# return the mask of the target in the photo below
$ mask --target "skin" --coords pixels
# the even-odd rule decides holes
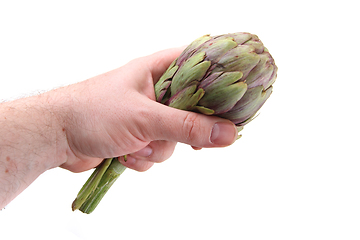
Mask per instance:
[[[129,168],[139,171],[146,171],[155,163],[162,162],[170,157],[177,142],[189,144],[196,150],[206,147],[224,147],[230,145],[236,140],[237,132],[236,127],[228,120],[170,108],[155,101],[154,84],[174,59],[181,54],[182,48],[175,48],[162,51],[149,56],[136,59],[121,67],[90,79],[65,87],[57,89],[38,95],[0,104],[0,208],[4,207],[27,187],[40,175],[51,168],[60,167],[75,172],[81,172],[96,167],[104,158],[128,155],[127,162],[120,158],[121,163]]]

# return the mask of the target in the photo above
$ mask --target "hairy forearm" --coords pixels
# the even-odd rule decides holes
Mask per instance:
[[[41,174],[47,170],[57,166],[66,160],[66,142],[65,135],[62,130],[61,122],[52,105],[48,94],[40,94],[42,95],[34,96],[0,104],[0,209],[6,205],[29,185]]]

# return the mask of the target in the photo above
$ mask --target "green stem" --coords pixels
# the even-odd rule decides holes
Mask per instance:
[[[73,211],[78,209],[85,213],[91,213],[96,207],[109,189],[112,185],[123,172],[127,168],[118,161],[118,158],[108,158],[103,161],[95,170],[84,185],[79,192],[77,197],[74,201],[72,205],[72,209]]]

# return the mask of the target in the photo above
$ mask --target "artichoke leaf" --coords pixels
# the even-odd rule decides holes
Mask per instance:
[[[182,65],[185,61],[185,60],[190,58],[196,51],[197,53],[198,48],[204,43],[210,40],[212,40],[211,39],[210,35],[205,35],[201,37],[192,42],[183,52],[179,57],[177,63],[178,65]]]
[[[250,46],[242,45],[229,51],[220,59],[217,66],[213,71],[224,71],[228,72],[235,71],[239,71],[243,72],[244,76],[247,76],[252,69],[257,65],[260,60],[260,57],[254,52],[254,48]]]
[[[203,106],[196,106],[196,110],[201,113],[207,115],[212,115],[216,112],[214,110],[207,108]]]
[[[238,125],[244,125],[250,121],[256,114],[257,112],[262,106],[270,96],[272,92],[272,86],[265,90],[264,91],[262,85],[257,87],[249,90],[239,102],[229,111],[218,116],[225,118],[232,119],[233,122]]]
[[[161,103],[168,89],[171,84],[171,80],[174,75],[178,69],[179,67],[175,65],[176,61],[176,58],[166,71],[161,77],[155,85],[154,87],[155,89],[155,94],[156,100]]]
[[[174,76],[172,81],[171,88],[171,95],[175,95],[176,94],[181,90],[191,85],[195,82],[198,84],[198,83],[204,76],[209,68],[212,62],[208,61],[203,61],[205,57],[205,52],[201,52],[186,60],[184,63],[178,70]]]
[[[235,48],[237,45],[237,43],[230,37],[215,41],[217,42],[208,42],[204,44],[203,45],[202,47],[206,53],[205,61],[206,60],[208,60],[212,62],[213,63],[217,62],[223,55],[231,49]]]
[[[199,101],[199,105],[204,106],[211,109],[215,109],[215,114],[219,114],[227,111],[233,108],[236,103],[240,100],[245,93],[247,89],[247,84],[243,82],[239,81],[242,76],[242,72],[228,72],[221,75],[215,80],[210,84],[209,84],[204,88],[205,94],[203,98]]]
[[[192,85],[184,89],[171,98],[170,98],[166,104],[167,105],[174,108],[191,111],[197,108],[194,107],[198,104],[198,103],[200,99],[204,96],[205,91],[201,88],[197,89],[197,85]]]

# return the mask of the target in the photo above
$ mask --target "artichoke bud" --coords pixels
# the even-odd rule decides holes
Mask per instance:
[[[197,39],[189,45],[173,63],[169,67],[155,86],[155,92],[157,101],[172,107],[184,110],[199,112],[208,115],[214,115],[231,120],[237,126],[239,132],[249,122],[253,119],[256,114],[272,93],[272,86],[277,76],[277,67],[271,55],[257,36],[249,33],[234,33],[215,36],[206,35]]]

